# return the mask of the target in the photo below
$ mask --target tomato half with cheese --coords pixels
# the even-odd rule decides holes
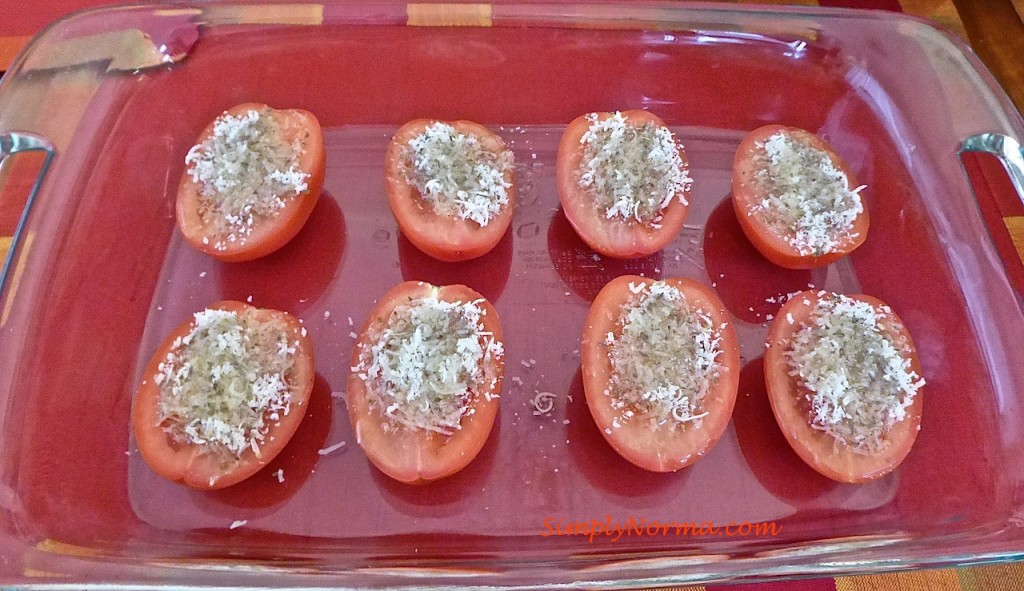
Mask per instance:
[[[838,153],[822,138],[806,130],[770,124],[750,132],[739,145],[734,160],[732,184],[734,209],[745,235],[763,256],[777,265],[790,269],[809,269],[825,266],[852,252],[866,240],[869,224],[868,212],[854,173]]]
[[[690,279],[675,278],[658,281],[637,276],[621,276],[608,283],[593,302],[586,321],[582,341],[583,383],[588,406],[595,422],[609,444],[624,458],[640,468],[657,472],[671,472],[692,464],[710,450],[728,426],[736,400],[740,371],[738,341],[725,307],[712,290]]]
[[[478,293],[462,284],[438,287],[422,282],[403,282],[384,294],[373,309],[358,338],[353,353],[347,395],[349,415],[359,444],[371,462],[385,474],[400,482],[416,484],[442,479],[464,469],[478,454],[487,440],[497,414],[504,370],[503,338],[499,319],[493,306]]]
[[[276,110],[259,103],[246,103],[228,109],[205,128],[185,158],[186,170],[179,184],[176,203],[176,220],[183,237],[192,247],[218,259],[229,262],[249,261],[269,254],[285,245],[301,230],[314,208],[322,190],[325,173],[325,147],[320,124],[313,114],[301,109]]]
[[[894,312],[880,300],[866,295],[842,295],[821,291],[806,291],[790,298],[770,324],[764,367],[767,390],[775,418],[791,447],[812,469],[838,482],[859,483],[877,479],[893,471],[909,453],[920,429],[923,382],[919,358],[909,332]]]
[[[314,381],[313,347],[298,319],[284,312],[258,308],[236,301],[221,301],[201,311],[172,331],[157,349],[146,368],[134,399],[132,414],[133,430],[140,454],[153,471],[166,479],[199,489],[218,489],[233,485],[255,474],[284,448],[302,421]]]
[[[561,138],[556,159],[556,180],[561,204],[567,218],[581,239],[593,250],[603,255],[620,259],[640,258],[661,250],[677,236],[683,225],[688,211],[691,181],[685,151],[660,118],[642,109],[611,113],[592,113],[578,117],[568,125]]]
[[[412,244],[428,255],[441,261],[454,262],[477,258],[491,251],[505,234],[512,220],[517,197],[513,166],[514,156],[500,137],[480,124],[468,121],[449,122],[417,118],[398,129],[387,149],[385,160],[386,190],[391,209],[402,232]]]

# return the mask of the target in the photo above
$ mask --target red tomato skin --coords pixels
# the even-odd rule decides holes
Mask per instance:
[[[690,201],[690,192],[687,188],[682,196],[686,203],[680,201],[678,193],[662,212],[663,218],[659,223],[661,227],[656,229],[635,220],[608,219],[598,210],[590,193],[579,186],[579,178],[583,155],[582,138],[592,124],[584,114],[572,121],[567,127],[560,140],[556,160],[556,180],[561,204],[568,220],[581,239],[593,250],[602,255],[618,259],[632,259],[647,256],[661,250],[677,236],[685,221]],[[621,113],[628,120],[639,124],[650,123],[662,127],[667,127],[660,118],[644,110],[629,110]],[[688,162],[685,150],[680,146],[678,150],[684,165]],[[611,117],[614,113],[596,113],[600,121]]]
[[[312,344],[297,319],[286,313],[273,310],[261,310],[238,301],[221,301],[207,308],[237,312],[255,311],[259,314],[280,318],[286,322],[290,342],[297,342],[292,381],[298,386],[292,394],[290,412],[270,427],[259,458],[250,448],[234,461],[219,460],[206,453],[205,446],[197,444],[172,445],[167,435],[159,424],[159,387],[154,379],[159,373],[159,366],[172,349],[174,340],[189,334],[195,321],[186,321],[169,334],[157,349],[146,367],[143,380],[136,393],[132,410],[132,426],[140,454],[153,471],[165,479],[198,489],[213,490],[231,486],[255,474],[277,456],[294,434],[303,418],[314,382],[315,368]]]
[[[611,397],[606,394],[613,370],[604,343],[608,331],[621,336],[620,312],[622,305],[630,300],[629,284],[651,284],[655,280],[637,276],[621,276],[608,283],[593,302],[584,329],[582,341],[582,369],[584,389],[588,407],[598,428],[606,440],[624,459],[645,470],[656,472],[671,472],[686,467],[705,455],[717,442],[729,424],[737,396],[740,372],[738,341],[725,307],[712,290],[690,279],[674,278],[663,280],[682,291],[691,305],[697,305],[711,317],[716,326],[721,326],[721,372],[716,385],[705,398],[704,406],[709,415],[703,419],[699,427],[689,426],[684,430],[651,429],[641,421],[620,422],[617,428],[614,423],[620,411],[611,407]]]
[[[761,150],[764,141],[777,133],[785,133],[798,138],[815,148],[828,154],[837,168],[846,175],[849,187],[858,188],[856,176],[839,154],[819,136],[802,129],[777,125],[767,125],[754,130],[745,137],[738,147],[734,161],[732,183],[733,196],[732,201],[737,218],[744,233],[756,249],[767,259],[778,266],[789,269],[811,269],[823,267],[847,255],[865,242],[870,223],[866,203],[862,212],[855,220],[848,239],[835,251],[819,255],[804,255],[759,219],[753,211],[754,206],[762,200],[764,195],[757,187],[754,178],[759,169],[755,162],[755,157]]]
[[[262,103],[244,103],[228,109],[226,113],[237,116],[248,112],[269,110],[286,132],[286,138],[295,133],[309,133],[299,160],[299,168],[310,175],[307,180],[307,191],[286,200],[286,205],[272,218],[262,221],[244,241],[228,244],[224,250],[215,248],[212,237],[198,213],[202,186],[195,182],[186,171],[179,182],[175,209],[177,226],[183,237],[193,248],[224,262],[245,262],[263,257],[281,248],[299,233],[315,207],[323,188],[326,166],[326,152],[320,123],[312,113],[301,109],[275,110]],[[215,121],[211,122],[200,135],[196,143],[201,143],[212,134]]]
[[[475,396],[471,403],[472,413],[463,417],[459,429],[451,437],[425,430],[415,430],[391,424],[378,409],[372,409],[366,384],[354,368],[348,379],[347,399],[349,415],[358,442],[371,462],[382,472],[397,481],[417,485],[446,478],[465,468],[478,454],[486,442],[497,416],[504,371],[504,356],[484,366],[485,378],[491,385]],[[360,366],[362,356],[378,339],[392,310],[398,305],[435,294],[443,301],[476,302],[486,313],[482,321],[485,330],[492,332],[498,342],[504,342],[497,313],[489,302],[472,289],[462,285],[436,287],[422,282],[409,281],[397,285],[382,296],[370,314],[358,337],[351,359],[351,368]]]
[[[923,400],[923,389],[918,391],[911,406],[906,409],[906,418],[894,426],[887,436],[890,446],[878,454],[871,455],[854,452],[847,446],[836,442],[835,437],[811,427],[806,404],[803,400],[805,393],[789,373],[785,355],[791,337],[808,318],[822,292],[810,290],[794,295],[781,309],[770,325],[764,362],[766,387],[774,416],[787,441],[800,458],[815,471],[835,481],[846,483],[863,483],[883,477],[896,469],[909,453],[919,433]],[[891,334],[898,334],[906,340],[907,346],[904,351],[911,361],[910,369],[918,375],[922,375],[920,361],[909,332],[895,313],[891,313],[885,323]],[[845,296],[866,302],[878,309],[885,304],[876,298],[860,294]],[[794,322],[790,324],[786,315],[792,316]]]
[[[471,220],[439,215],[423,200],[415,186],[407,182],[402,166],[402,152],[410,141],[432,124],[446,123],[462,133],[475,135],[493,152],[508,150],[503,140],[485,127],[475,122],[461,120],[449,122],[426,119],[416,119],[405,124],[398,130],[387,148],[385,159],[385,185],[389,204],[400,229],[413,245],[429,256],[445,262],[458,262],[478,258],[490,252],[501,240],[511,223],[517,200],[517,191],[514,176],[510,169],[505,178],[511,185],[507,192],[509,202],[499,214],[489,220],[485,227]]]

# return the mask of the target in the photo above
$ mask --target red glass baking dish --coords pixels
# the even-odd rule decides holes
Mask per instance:
[[[810,9],[766,10],[666,4],[287,4],[183,2],[96,10],[61,20],[38,36],[0,83],[0,123],[6,222],[14,241],[3,271],[0,383],[0,584],[34,588],[177,586],[619,587],[862,572],[1019,559],[1024,553],[1024,309],[1015,286],[1021,263],[998,255],[1007,230],[980,206],[960,160],[966,152],[993,153],[1010,170],[994,183],[1022,189],[1021,118],[963,42],[925,22],[890,13]],[[309,414],[283,454],[253,479],[221,492],[197,492],[160,480],[142,462],[129,431],[130,406],[143,366],[164,334],[195,311],[226,297],[299,314],[315,342],[318,371]],[[343,399],[353,337],[379,294],[404,279],[469,284],[494,302],[507,332],[507,374],[497,426],[479,457],[459,475],[419,488],[398,484],[376,472],[355,443]],[[729,307],[740,337],[744,367],[733,422],[716,448],[693,466],[672,474],[645,473],[616,456],[593,425],[582,394],[578,344],[588,304],[607,280],[625,273],[690,277],[714,287]],[[789,449],[771,414],[761,375],[766,322],[785,294],[809,287],[873,294],[891,304],[915,336],[927,381],[920,439],[901,468],[881,480],[858,486],[837,484],[815,474]],[[312,110],[324,125],[329,156],[325,192],[302,234],[276,254],[252,263],[220,264],[186,246],[173,226],[173,199],[186,152],[202,128],[225,108],[247,101]],[[554,181],[555,148],[565,124],[583,112],[646,108],[663,118],[686,144],[695,182],[689,221],[676,242],[652,257],[622,263],[595,255],[576,237],[559,206]],[[514,151],[522,198],[512,228],[495,250],[477,261],[449,265],[426,258],[399,233],[384,198],[383,149],[397,126],[416,117],[476,120],[498,132]],[[866,244],[847,258],[818,271],[784,271],[762,260],[743,238],[729,203],[731,159],[743,133],[772,121],[810,129],[828,138],[863,181],[873,226]],[[540,414],[531,402],[539,391],[555,394],[553,410]],[[691,532],[662,526],[692,523],[709,527]]]

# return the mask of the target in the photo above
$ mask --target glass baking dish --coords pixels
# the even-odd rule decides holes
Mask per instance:
[[[1000,157],[1018,193],[1023,186],[1020,115],[962,42],[926,22],[891,13],[816,9],[772,9],[646,3],[564,4],[233,3],[179,2],[96,10],[65,18],[38,35],[0,83],[0,189],[25,188],[25,207],[0,209],[13,239],[0,281],[0,585],[35,588],[190,586],[611,588],[865,572],[1019,559],[1024,548],[1024,307],[959,159],[967,151]],[[254,304],[298,313],[314,340],[319,368],[309,414],[285,452],[252,480],[220,492],[196,492],[162,481],[144,466],[129,435],[129,411],[143,365],[169,329],[214,300],[251,298]],[[343,393],[353,338],[377,296],[402,279],[469,284],[494,302],[505,326],[508,369],[498,424],[479,458],[457,476],[419,488],[396,484],[374,470],[354,442]],[[745,364],[733,424],[706,458],[677,474],[646,474],[620,459],[603,441],[585,407],[579,372],[579,337],[589,302],[608,279],[626,273],[691,277],[715,287],[735,318]],[[772,417],[760,375],[766,318],[778,309],[780,296],[811,286],[876,295],[900,313],[917,341],[927,382],[921,436],[903,466],[885,479],[859,486],[835,484],[810,471],[788,447]],[[254,263],[220,264],[187,247],[173,226],[173,198],[187,150],[206,123],[229,106],[248,101],[312,110],[324,125],[329,156],[325,191],[305,230],[282,251]],[[681,237],[658,255],[626,262],[603,259],[582,245],[560,210],[554,183],[555,149],[564,124],[584,112],[645,108],[661,116],[685,142],[695,181],[691,212]],[[773,121],[821,132],[848,160],[864,184],[873,226],[867,243],[852,256],[814,272],[783,271],[760,259],[743,238],[728,202],[732,155],[744,132]],[[495,251],[476,261],[444,265],[422,256],[398,231],[384,198],[383,151],[394,129],[415,117],[476,120],[500,133],[514,151],[522,197],[513,226]],[[668,523],[739,524],[740,530],[661,531]],[[556,394],[553,410],[539,414],[530,402],[541,391]],[[628,535],[589,535],[597,524],[626,524]]]

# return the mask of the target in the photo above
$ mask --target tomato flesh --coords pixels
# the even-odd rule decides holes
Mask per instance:
[[[765,382],[774,415],[789,444],[805,463],[824,476],[843,483],[859,483],[877,479],[893,471],[908,455],[919,431],[922,408],[922,392],[918,391],[903,420],[896,423],[884,436],[884,449],[873,454],[855,450],[830,434],[812,427],[808,405],[806,401],[809,392],[797,382],[797,378],[789,374],[790,369],[786,357],[793,335],[811,319],[814,308],[825,292],[805,291],[790,298],[771,323],[768,336],[768,348],[765,355]],[[879,310],[884,304],[878,299],[864,295],[847,295],[846,297],[870,303],[885,319],[882,324],[898,343],[902,339],[907,345],[902,353],[910,360],[910,370],[922,376],[918,355],[906,327],[894,313],[885,314]]]
[[[619,259],[641,258],[659,251],[672,241],[681,230],[687,214],[690,195],[688,190],[681,196],[675,195],[661,213],[657,226],[632,219],[607,218],[596,204],[592,190],[580,186],[585,145],[580,142],[593,123],[586,114],[571,121],[560,139],[556,161],[556,180],[561,204],[568,220],[579,236],[591,249],[603,255]],[[659,127],[667,127],[660,118],[644,110],[629,110],[621,113],[629,124],[640,126],[649,123]],[[604,121],[614,113],[596,113],[597,121]],[[685,152],[681,146],[677,149],[684,165],[688,162]]]
[[[208,309],[229,311],[238,314],[253,314],[258,321],[281,320],[286,327],[289,342],[297,343],[289,382],[292,387],[289,412],[272,421],[268,421],[269,426],[258,457],[252,449],[247,449],[238,457],[227,456],[223,453],[215,453],[205,444],[175,441],[167,432],[161,417],[160,404],[161,390],[156,381],[161,365],[172,350],[176,340],[189,334],[194,326],[194,321],[184,322],[171,332],[157,349],[146,368],[143,381],[136,392],[132,412],[133,430],[140,454],[153,471],[162,477],[198,489],[218,489],[233,485],[253,475],[275,458],[293,436],[304,416],[314,380],[315,371],[312,345],[298,320],[287,313],[265,309],[258,309],[241,302],[223,301],[212,305]]]
[[[194,248],[225,262],[240,262],[253,260],[269,254],[282,247],[298,234],[314,209],[323,188],[325,173],[326,154],[321,127],[315,116],[307,111],[298,109],[276,110],[260,103],[244,103],[227,110],[226,115],[243,116],[252,111],[269,114],[275,120],[283,141],[289,144],[298,143],[303,147],[298,156],[298,169],[306,175],[307,190],[299,195],[285,197],[283,207],[254,225],[250,234],[238,237],[236,241],[225,242],[217,239],[215,222],[201,215],[203,186],[186,171],[179,182],[176,203],[176,221],[182,236]],[[215,120],[203,130],[196,143],[200,144],[213,135]]]
[[[825,266],[849,254],[866,240],[869,224],[869,218],[866,205],[854,221],[852,227],[832,251],[820,254],[804,254],[790,242],[793,232],[785,233],[766,223],[756,209],[767,195],[757,179],[763,168],[759,163],[764,153],[764,142],[777,134],[785,134],[791,139],[827,154],[835,167],[846,176],[848,187],[855,188],[859,186],[851,169],[836,151],[819,136],[802,129],[777,125],[769,125],[754,130],[748,134],[740,144],[735,155],[732,180],[733,202],[737,218],[744,233],[757,250],[766,258],[775,264],[788,269],[811,269]]]
[[[613,368],[604,342],[609,332],[620,338],[622,332],[621,309],[634,298],[630,285],[651,285],[655,280],[637,276],[621,276],[608,283],[593,302],[585,325],[582,342],[583,383],[588,406],[595,423],[609,444],[624,458],[638,467],[654,472],[670,472],[688,466],[707,453],[719,439],[729,423],[736,399],[740,370],[738,342],[725,307],[711,289],[688,279],[676,278],[663,280],[681,292],[691,308],[700,310],[710,317],[715,327],[720,327],[720,374],[701,403],[708,416],[679,428],[651,428],[645,417],[638,415],[627,421],[620,420],[622,409],[613,408],[613,389],[611,395]]]
[[[506,172],[505,180],[512,185],[506,190],[508,203],[483,226],[472,220],[452,215],[443,215],[435,212],[432,205],[423,199],[416,187],[407,180],[403,154],[413,140],[434,124],[441,123],[454,127],[457,132],[475,137],[487,151],[497,154],[507,151],[507,147],[500,137],[481,125],[470,121],[445,122],[427,119],[417,119],[404,124],[395,134],[387,149],[385,157],[385,182],[389,204],[401,231],[419,250],[436,259],[447,262],[460,262],[480,257],[491,251],[505,234],[512,220],[517,197],[516,187],[511,170]]]
[[[483,389],[469,397],[469,409],[462,417],[459,428],[450,436],[424,429],[414,429],[399,424],[384,416],[382,409],[372,406],[366,381],[354,369],[349,377],[347,398],[349,414],[358,442],[371,462],[389,477],[404,483],[419,484],[447,477],[463,469],[476,457],[486,442],[497,415],[504,370],[503,358],[492,358],[483,365]],[[481,319],[483,330],[492,333],[496,342],[503,342],[501,326],[494,307],[477,292],[463,285],[436,287],[426,283],[409,281],[399,284],[384,295],[373,309],[356,342],[351,363],[353,369],[359,366],[365,353],[378,342],[394,309],[413,300],[435,296],[442,302],[476,302],[486,313]]]

